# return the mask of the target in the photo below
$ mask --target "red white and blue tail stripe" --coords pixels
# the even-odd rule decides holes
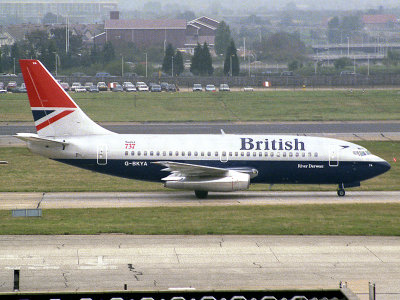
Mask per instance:
[[[37,60],[20,60],[21,69],[26,86],[29,100],[37,132],[39,136],[50,136],[54,137],[65,136],[88,135],[93,134],[109,134],[110,132],[92,121],[76,104],[44,66]]]

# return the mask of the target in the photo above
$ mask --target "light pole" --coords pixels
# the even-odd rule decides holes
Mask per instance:
[[[17,73],[16,72],[15,60],[15,56],[13,59],[13,74]]]
[[[232,67],[232,56],[234,55],[230,55],[230,76],[232,77],[233,72]]]
[[[350,38],[348,35],[347,38],[348,43],[346,44],[348,44],[347,47],[347,52],[348,58],[350,55],[349,56],[350,49],[350,45],[349,40],[350,42]]]
[[[145,69],[146,79],[148,75],[148,66],[147,63],[148,65],[147,51],[145,54],[145,67],[146,71]]]
[[[121,64],[121,77],[125,76],[124,75],[124,59],[122,55]]]
[[[174,76],[174,56],[171,56],[172,60],[172,64],[171,68],[172,66],[172,72],[171,70],[172,76],[173,78]]]

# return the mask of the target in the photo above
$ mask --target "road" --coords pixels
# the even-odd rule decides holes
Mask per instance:
[[[142,236],[120,235],[97,235],[95,236],[0,236],[0,292],[12,291],[14,269],[20,269],[20,291],[43,291],[122,290],[125,283],[129,290],[165,290],[170,288],[221,289],[266,289],[299,288],[308,289],[337,288],[340,281],[347,282],[350,289],[359,295],[361,299],[368,299],[368,281],[376,283],[378,300],[400,299],[400,237],[332,237],[310,236]]]
[[[202,200],[196,199],[193,192],[183,191],[174,192],[170,191],[160,192],[111,192],[39,193],[0,193],[0,209],[6,210],[11,209],[41,208],[46,209],[77,208],[104,208],[127,207],[161,207],[184,206],[208,206],[273,205],[323,204],[343,204],[366,203],[400,203],[400,191],[381,191],[377,192],[371,191],[359,192],[348,189],[345,197],[338,197],[335,191],[327,192],[255,192],[249,191],[229,193],[210,193],[208,199]]]

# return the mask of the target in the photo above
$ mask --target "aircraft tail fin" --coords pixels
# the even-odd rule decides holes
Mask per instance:
[[[20,60],[21,69],[25,83],[31,108],[38,135],[43,136],[55,137],[84,135],[101,134],[107,134],[112,133],[94,122],[84,113],[44,66],[39,60]]]

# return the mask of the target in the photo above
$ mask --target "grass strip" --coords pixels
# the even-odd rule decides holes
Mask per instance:
[[[398,120],[400,113],[400,93],[396,90],[339,90],[299,90],[279,91],[271,90],[249,93],[240,92],[220,93],[193,93],[189,92],[181,93],[80,93],[72,95],[80,107],[94,120],[103,122],[136,121],[142,122],[151,121],[179,122],[184,121],[323,121],[391,120]],[[4,122],[19,121],[33,121],[26,94],[1,94],[0,99],[0,120]]]
[[[355,235],[378,236],[400,236],[400,204],[345,204],[343,205],[307,205],[285,206],[200,207],[146,208],[100,209],[78,209],[44,210],[42,218],[13,218],[10,211],[0,211],[0,235],[24,234],[33,235],[39,234],[50,235],[120,233],[142,235],[305,235]]]

